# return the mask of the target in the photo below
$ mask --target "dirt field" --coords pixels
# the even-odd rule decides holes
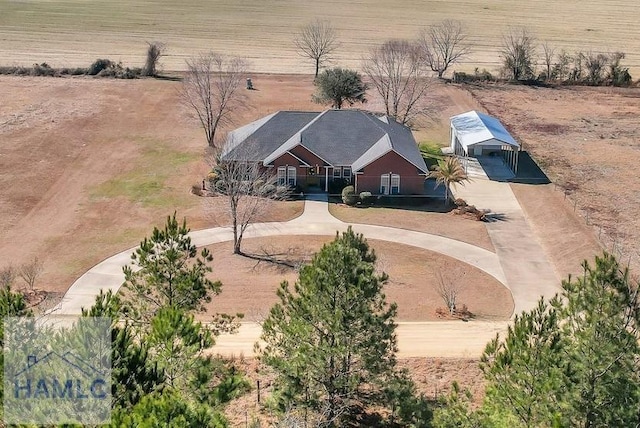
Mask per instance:
[[[637,119],[640,112],[640,89],[594,88],[540,88],[490,85],[471,89],[475,96],[486,109],[500,119],[539,163],[558,187],[552,186],[544,190],[528,186],[513,188],[521,201],[531,198],[546,202],[536,208],[547,217],[540,223],[539,236],[547,235],[558,247],[564,247],[554,259],[564,264],[573,257],[571,272],[576,272],[575,259],[582,259],[589,251],[574,252],[575,248],[559,241],[571,241],[577,226],[563,225],[556,232],[544,224],[556,213],[577,210],[581,230],[591,229],[591,238],[584,238],[582,246],[594,247],[594,234],[610,252],[615,241],[615,252],[625,264],[630,260],[636,268],[640,267],[640,225],[636,211],[640,203],[640,177],[637,173],[637,164],[640,157],[640,125]]]
[[[509,291],[500,283],[485,273],[445,256],[417,248],[382,241],[370,240],[370,244],[378,256],[379,269],[387,273],[390,279],[385,288],[387,300],[398,304],[398,321],[422,321],[437,320],[436,308],[445,306],[436,291],[439,283],[438,272],[442,272],[444,281],[461,283],[462,287],[459,298],[459,305],[466,304],[471,312],[479,319],[508,319],[513,310],[513,302]],[[208,312],[244,313],[247,321],[261,321],[268,313],[271,306],[278,301],[275,292],[281,282],[286,280],[293,284],[297,278],[297,273],[292,269],[279,267],[232,255],[232,243],[224,243],[210,246],[214,258],[212,278],[222,281],[224,291],[208,305]],[[331,241],[334,237],[300,236],[247,239],[244,245],[245,252],[262,255],[266,253],[276,255],[292,262],[309,261],[315,252],[325,243]]]
[[[177,96],[178,82],[149,80],[125,81],[90,79],[19,78],[0,75],[0,169],[0,266],[22,263],[36,254],[45,261],[45,271],[37,285],[50,291],[64,291],[81,274],[97,262],[128,247],[134,246],[168,215],[176,211],[193,229],[224,224],[219,215],[212,218],[205,213],[201,199],[190,194],[191,185],[199,183],[207,168],[202,156],[206,143],[199,127],[180,104]],[[299,77],[266,76],[256,81],[260,90],[250,92],[251,109],[237,119],[242,123],[277,109],[307,109],[316,107],[307,100],[311,91],[308,79]],[[301,214],[302,202],[285,203],[261,220],[285,220]]]
[[[539,1],[501,0],[404,1],[392,3],[380,0],[358,1],[265,0],[258,2],[227,0],[188,0],[179,2],[126,0],[94,1],[78,0],[34,0],[28,1],[0,0],[0,64],[47,62],[54,66],[86,66],[96,59],[106,57],[133,66],[143,66],[146,41],[159,40],[168,43],[168,56],[163,60],[167,70],[182,70],[186,58],[210,49],[243,56],[251,60],[255,72],[308,73],[313,70],[311,62],[300,59],[294,48],[293,35],[301,25],[315,18],[330,19],[339,32],[342,45],[335,58],[337,64],[357,69],[363,55],[372,46],[388,38],[414,38],[422,27],[448,18],[460,19],[467,26],[474,53],[456,69],[471,71],[476,67],[494,70],[498,67],[498,53],[504,31],[510,26],[526,26],[541,40],[546,40],[559,49],[607,51],[626,50],[626,64],[631,66],[634,77],[640,70],[640,39],[636,25],[640,18],[640,9],[628,0]]]

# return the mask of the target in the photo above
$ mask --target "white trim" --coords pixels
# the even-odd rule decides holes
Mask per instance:
[[[268,156],[264,159],[263,164],[266,165],[271,163],[278,158],[283,154],[299,145],[302,145],[301,140],[301,133],[305,130],[312,124],[325,114],[328,110],[319,113],[315,118],[310,121],[303,127],[275,150]],[[324,161],[324,162],[330,164],[326,160],[309,150],[313,154]],[[308,150],[304,145],[303,147]]]
[[[333,179],[339,178],[338,179],[342,178],[342,171],[341,167],[333,167],[332,175]],[[336,175],[336,172],[338,172],[338,175]]]
[[[401,178],[399,174],[391,173],[386,173],[380,175],[380,193],[384,195],[397,195],[401,194],[401,187],[400,182]],[[396,192],[393,191],[394,188],[398,188]]]
[[[284,153],[286,153],[290,154],[290,155],[304,164],[305,166],[310,167],[312,166],[306,162],[302,159],[297,156],[290,151],[288,151]]]
[[[380,159],[382,157],[391,152],[395,153],[407,162],[412,165],[417,169],[424,172],[422,173],[424,174],[417,174],[420,175],[426,175],[430,172],[424,170],[419,166],[412,162],[400,153],[393,149],[391,149],[379,156],[378,158],[374,159],[367,163],[359,167],[358,170],[359,171],[365,168],[369,165]]]
[[[278,111],[234,130],[229,133],[226,139],[221,155],[223,158],[240,144],[245,141],[259,129],[276,115],[281,112]]]

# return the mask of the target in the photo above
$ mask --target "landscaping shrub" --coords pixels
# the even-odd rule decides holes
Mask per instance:
[[[360,203],[361,201],[362,205],[366,205],[368,206],[373,204],[374,199],[371,193],[372,192],[361,192],[359,196],[360,196]]]
[[[214,184],[214,188],[216,192],[220,193],[224,193],[225,188],[226,184],[224,181],[225,180],[217,180]]]
[[[459,198],[454,201],[456,208],[452,212],[453,214],[460,215],[479,221],[486,221],[487,219],[488,210],[481,210],[472,205],[468,205],[465,200]]]
[[[340,193],[344,187],[349,185],[349,182],[344,179],[333,179],[335,180],[329,182],[329,193],[332,194],[340,194]]]
[[[344,188],[341,193],[342,197],[343,203],[350,206],[354,206],[357,204],[358,200],[358,196],[356,195],[354,186],[350,185]]]
[[[274,194],[277,190],[277,187],[273,184],[265,184],[263,188],[262,187],[262,192],[265,197],[267,197]]]

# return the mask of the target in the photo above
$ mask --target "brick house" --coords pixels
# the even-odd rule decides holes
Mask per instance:
[[[273,168],[280,185],[298,186],[303,189],[316,188],[326,192],[333,181],[354,184],[357,193],[369,190],[372,194],[423,194],[425,177],[428,173],[428,169],[420,153],[410,129],[386,116],[379,116],[359,110],[327,110],[322,112],[280,111],[264,117],[231,132],[222,153],[222,160],[247,159],[261,163],[266,168]]]

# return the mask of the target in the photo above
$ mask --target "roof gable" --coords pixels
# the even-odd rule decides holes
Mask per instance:
[[[302,128],[314,119],[319,113],[307,112],[281,111],[267,116],[235,130],[230,133],[223,154],[223,159],[235,159],[242,157],[254,161],[262,161],[298,132]]]

